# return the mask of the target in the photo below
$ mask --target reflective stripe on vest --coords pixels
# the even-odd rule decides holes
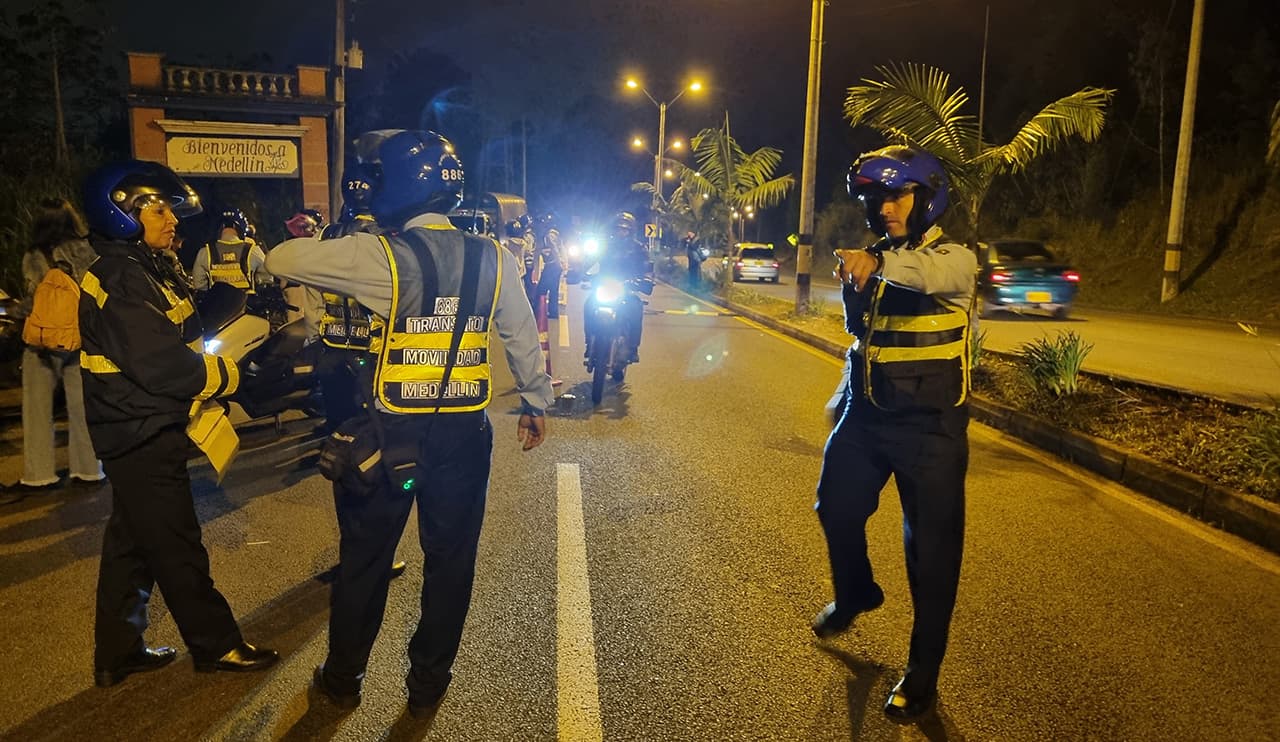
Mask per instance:
[[[854,350],[862,359],[863,395],[876,407],[889,410],[954,407],[964,403],[969,385],[969,345],[970,333],[969,312],[934,297],[877,280],[866,324],[854,342]]]
[[[380,236],[391,268],[393,290],[390,319],[379,347],[373,385],[378,399],[389,411],[402,413],[469,412],[484,409],[492,398],[491,368],[489,362],[489,333],[501,283],[500,245],[489,239],[466,235],[452,227],[431,225],[416,230],[416,235],[425,239],[425,247],[399,236]],[[408,285],[399,267],[413,260],[420,264],[431,259],[437,268],[437,297],[422,297],[417,307],[402,304],[406,295],[420,295],[424,287]],[[459,318],[463,250],[483,250],[474,309],[470,316]],[[439,394],[455,324],[459,320],[466,323],[446,389]]]
[[[243,265],[247,260],[247,255],[252,247],[247,243],[229,243],[218,241],[209,245],[210,268],[209,266],[210,281],[218,283],[227,283],[242,289],[251,289],[250,282]]]
[[[322,342],[327,346],[339,349],[366,350],[370,347],[371,314],[354,299],[330,292],[322,292],[324,304],[324,312],[319,325],[319,332]]]

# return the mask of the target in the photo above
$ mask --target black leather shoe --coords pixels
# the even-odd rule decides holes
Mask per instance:
[[[404,561],[395,561],[391,567],[390,572],[391,579],[394,579],[402,575],[405,571],[407,567],[407,563]]]
[[[99,687],[107,687],[115,685],[121,682],[129,675],[159,669],[171,663],[176,658],[176,650],[170,647],[144,648],[129,657],[118,668],[107,670],[100,669],[95,671],[95,684]]]
[[[361,680],[335,677],[326,671],[323,665],[315,668],[313,675],[313,687],[335,705],[343,709],[355,709],[361,702]]]
[[[210,661],[195,661],[195,668],[197,672],[231,671],[236,672],[247,672],[263,670],[275,664],[280,657],[275,650],[257,648],[250,644],[242,641],[240,645],[228,652],[218,659]]]
[[[877,589],[876,593],[866,602],[859,606],[847,611],[842,608],[838,608],[835,602],[829,603],[814,619],[811,623],[811,627],[815,635],[821,639],[831,638],[848,630],[857,616],[880,607],[884,601],[883,592]]]
[[[908,696],[903,690],[907,678],[902,678],[888,696],[883,710],[886,716],[897,723],[912,723],[932,710],[936,700],[936,691]]]
[[[411,693],[408,700],[407,708],[410,715],[415,719],[422,720],[434,717],[441,705],[445,695],[444,690],[438,694],[431,696],[415,696]]]

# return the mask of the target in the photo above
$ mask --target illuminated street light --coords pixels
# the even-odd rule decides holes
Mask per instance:
[[[644,141],[639,137],[635,137],[632,141],[632,146],[636,148],[640,148],[644,146]]]
[[[661,176],[662,172],[661,159],[666,150],[665,137],[665,122],[667,108],[675,103],[687,92],[701,92],[705,87],[700,80],[691,81],[687,86],[683,88],[669,101],[661,102],[655,98],[636,78],[627,78],[625,84],[628,89],[641,91],[653,104],[659,108],[659,131],[655,156],[653,181],[654,187],[654,195],[652,204],[655,209],[662,196],[662,185]],[[678,144],[672,143],[672,149],[678,149],[682,147],[683,143]]]

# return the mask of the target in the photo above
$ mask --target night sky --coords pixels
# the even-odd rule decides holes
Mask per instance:
[[[549,131],[575,106],[588,108],[617,139],[618,175],[625,180],[648,180],[652,161],[626,149],[631,134],[655,137],[658,112],[645,98],[624,96],[620,82],[627,71],[639,75],[655,97],[670,97],[695,73],[711,87],[701,99],[688,94],[670,110],[668,131],[686,136],[719,123],[728,109],[736,137],[749,151],[768,144],[784,149],[783,171],[799,175],[811,3],[804,0],[490,0],[452,3],[396,0],[356,0],[347,34],[365,49],[365,70],[349,76],[349,100],[375,85],[390,55],[424,46],[450,58],[473,78],[474,101],[494,119],[528,118],[534,126]],[[987,97],[989,132],[1003,142],[1027,116],[1045,103],[1089,85],[1120,88],[1115,111],[1124,111],[1129,57],[1139,19],[1167,20],[1168,44],[1185,49],[1192,0],[1081,0],[1053,4],[996,0],[989,4],[991,15]],[[818,196],[827,199],[855,154],[878,143],[873,135],[852,132],[841,120],[842,91],[889,61],[930,63],[950,71],[975,99],[970,112],[976,114],[985,4],[976,0],[832,0],[827,9]],[[220,0],[201,12],[198,5],[144,0],[104,0],[115,48],[165,52],[174,61],[216,62],[266,53],[278,68],[298,63],[327,64],[332,54],[333,3],[322,0]],[[1223,0],[1209,4],[1204,70],[1210,70],[1262,20],[1248,13],[1270,3]],[[1275,19],[1266,19],[1276,39]],[[1182,66],[1170,73],[1181,80]]]

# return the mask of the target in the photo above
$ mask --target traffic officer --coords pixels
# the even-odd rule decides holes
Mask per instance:
[[[289,240],[268,255],[269,269],[292,280],[350,296],[385,321],[384,333],[373,340],[376,362],[361,384],[376,411],[349,421],[330,438],[322,455],[322,470],[333,480],[341,535],[339,568],[332,592],[328,656],[313,676],[317,689],[341,707],[357,706],[370,652],[383,618],[389,583],[388,571],[410,510],[417,501],[419,536],[425,558],[421,618],[409,646],[409,711],[415,715],[433,714],[448,686],[469,604],[490,466],[493,433],[485,411],[492,397],[489,333],[500,335],[522,400],[516,435],[526,451],[540,445],[546,433],[543,410],[554,401],[532,313],[522,291],[513,256],[492,240],[455,230],[445,215],[461,201],[463,171],[451,143],[432,131],[383,130],[362,135],[358,148],[366,161],[376,156],[381,173],[371,205],[378,224],[399,228],[388,234],[359,233],[328,240]]]
[[[561,241],[561,235],[556,223],[556,217],[549,211],[538,217],[535,223],[536,250],[542,261],[542,266],[538,276],[538,283],[535,290],[535,296],[547,295],[547,318],[558,319],[560,306],[559,298],[561,279],[567,265]]]
[[[354,298],[330,291],[307,287],[308,323],[314,322],[322,350],[317,367],[317,374],[324,399],[326,422],[329,432],[360,411],[360,396],[357,392],[354,369],[362,362],[370,347],[371,315]],[[360,232],[377,234],[381,231],[370,211],[373,185],[376,174],[371,166],[357,163],[343,174],[343,211],[340,220],[323,228],[319,239],[332,239]]]
[[[812,629],[822,639],[846,631],[858,614],[880,607],[884,600],[867,555],[866,522],[877,508],[880,493],[891,474],[895,479],[904,515],[904,543],[914,620],[906,671],[889,696],[883,711],[894,721],[910,721],[932,709],[959,580],[963,542],[968,410],[970,321],[978,261],[969,249],[947,238],[936,224],[948,205],[948,181],[940,161],[922,149],[894,145],[862,155],[853,165],[848,176],[849,193],[863,201],[870,229],[883,238],[863,250],[836,250],[848,331],[855,337],[848,355],[848,381],[843,412],[825,447],[816,509],[827,540],[835,598],[813,621]]]
[[[112,511],[105,530],[98,584],[95,629],[95,681],[98,686],[112,686],[133,673],[156,669],[174,660],[173,648],[148,648],[143,641],[149,596],[157,583],[199,672],[263,670],[278,659],[276,652],[246,643],[226,601],[214,585],[192,498],[187,467],[189,444],[186,429],[194,402],[232,395],[239,384],[239,370],[232,360],[203,352],[202,330],[189,290],[162,253],[171,246],[179,217],[200,213],[199,196],[169,169],[153,162],[128,161],[99,168],[85,183],[84,205],[98,257],[83,278],[79,309],[86,415],[92,441],[112,485]]]
[[[243,212],[237,208],[228,208],[221,213],[219,221],[219,236],[216,242],[201,248],[193,265],[192,280],[196,291],[206,291],[216,282],[228,283],[252,294],[257,286],[269,283],[273,280],[265,269],[265,253],[257,244],[248,238],[250,226]]]

